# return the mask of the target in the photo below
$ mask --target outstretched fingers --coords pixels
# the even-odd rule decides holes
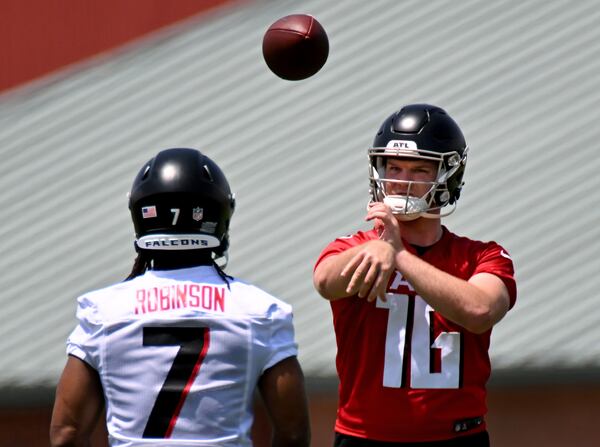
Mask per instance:
[[[341,276],[345,278],[350,278],[346,287],[346,291],[350,296],[358,293],[360,287],[368,273],[371,267],[371,262],[365,252],[359,252],[351,259],[341,272]]]
[[[375,264],[371,264],[359,288],[358,293],[359,298],[370,297],[370,293],[373,289],[373,285],[377,280],[380,275],[380,268],[378,264],[374,263]],[[373,300],[371,298],[369,301]]]
[[[393,256],[393,250],[390,245],[379,242],[382,246],[377,247],[375,252],[365,250],[358,253],[350,260],[341,272],[342,278],[349,278],[346,289],[347,295],[358,295],[359,298],[367,298],[368,301],[372,301],[379,297],[385,301],[385,293],[390,276],[394,269],[392,259],[387,259]]]
[[[386,295],[387,287],[392,271],[390,270],[381,270],[374,283],[367,298],[368,301],[373,301],[379,297],[383,301],[387,301]]]

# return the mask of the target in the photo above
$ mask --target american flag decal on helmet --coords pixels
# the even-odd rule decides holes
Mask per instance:
[[[142,216],[144,219],[157,217],[156,206],[149,206],[145,207],[142,207]]]

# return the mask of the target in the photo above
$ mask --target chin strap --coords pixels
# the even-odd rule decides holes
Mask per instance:
[[[449,205],[452,207],[443,213],[441,211],[438,213],[423,213],[422,212],[421,217],[433,219],[439,219],[447,216],[451,214],[455,211],[456,207],[456,203]],[[440,210],[443,208],[438,208],[436,209]]]

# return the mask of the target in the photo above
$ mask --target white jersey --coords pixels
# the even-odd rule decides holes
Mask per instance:
[[[297,346],[294,340],[291,306],[277,299],[256,287],[237,280],[230,280],[230,290],[212,265],[166,271],[151,271],[134,279],[83,295],[78,300],[78,325],[67,340],[67,353],[82,359],[98,371],[105,395],[107,424],[110,446],[251,446],[250,434],[252,423],[253,395],[258,379],[265,370],[286,358],[297,355]]]

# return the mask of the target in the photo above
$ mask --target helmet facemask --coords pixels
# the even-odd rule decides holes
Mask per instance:
[[[466,148],[462,157],[456,152],[443,153],[432,151],[401,148],[373,148],[368,151],[369,161],[369,171],[371,202],[382,202],[390,207],[393,214],[401,220],[407,221],[414,220],[420,217],[431,218],[440,218],[450,214],[455,210],[455,205],[447,212],[442,214],[440,210],[450,204],[455,204],[462,185],[462,176],[466,160]],[[386,169],[387,161],[391,158],[396,158],[431,161],[437,164],[437,173],[433,181],[420,181],[386,178]],[[425,191],[421,196],[414,191]],[[394,191],[399,189],[403,190],[400,194]],[[449,189],[449,184],[454,186]]]

